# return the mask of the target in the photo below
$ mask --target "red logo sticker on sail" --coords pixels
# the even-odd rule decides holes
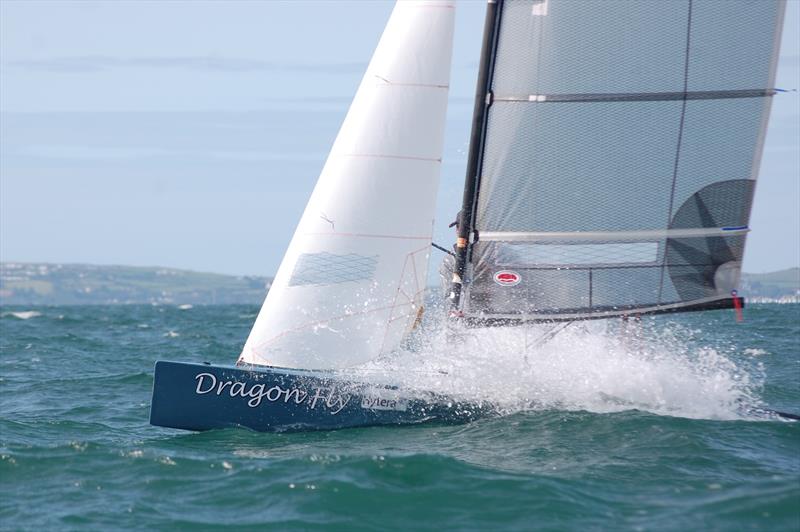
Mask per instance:
[[[513,286],[519,284],[521,280],[521,276],[517,273],[513,271],[503,270],[495,273],[494,276],[494,281],[498,284],[502,286]]]

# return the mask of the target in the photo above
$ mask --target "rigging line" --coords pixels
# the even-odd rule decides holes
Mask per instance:
[[[540,347],[548,342],[575,322],[577,320],[572,320],[558,324],[551,329],[545,333],[535,341],[533,343],[531,347],[535,348]]]
[[[684,96],[681,110],[672,182],[667,217],[667,227],[670,228],[673,212],[675,195],[680,158],[687,104],[690,58],[693,0],[689,0],[688,7],[685,56],[684,61],[684,81],[683,92]],[[664,269],[662,269],[660,278],[658,300],[660,303],[662,297],[664,285]],[[664,256],[663,261],[665,266],[667,259],[667,245],[665,244],[663,252]]]
[[[419,292],[419,278],[416,266],[416,258],[415,253],[410,253],[408,256],[411,262],[413,271],[414,285],[414,289]],[[430,255],[426,254],[426,258]]]
[[[392,318],[396,309],[402,306],[411,306],[412,310],[417,307],[414,303],[414,298],[419,292],[413,297],[409,297],[402,289],[403,281],[405,277],[406,269],[410,260],[414,270],[415,288],[418,289],[418,281],[416,273],[416,268],[414,255],[420,251],[428,249],[426,245],[425,247],[407,254],[403,266],[398,283],[396,292],[394,296],[387,321],[383,339],[378,353],[383,353],[384,347],[389,334],[389,330],[393,322],[409,316],[402,314],[396,318]],[[397,302],[400,292],[404,295],[409,302],[398,304]]]
[[[525,327],[524,334],[525,347],[524,352],[524,363],[529,366],[530,364],[528,357],[529,348],[537,348],[541,347],[567,328],[577,320],[572,320],[557,324],[551,329],[545,333],[530,345],[528,343],[528,329]]]
[[[457,255],[454,252],[449,250],[444,247],[437,244],[433,242],[431,242],[431,246],[445,253],[454,257]]]

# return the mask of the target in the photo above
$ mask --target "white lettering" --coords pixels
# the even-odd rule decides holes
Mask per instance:
[[[294,396],[294,400],[295,404],[300,404],[307,398],[308,394],[304,391],[297,388],[295,388],[287,391],[285,395],[284,402],[288,403],[291,397]]]
[[[336,402],[340,406],[336,409],[332,409],[331,414],[334,415],[338,414],[339,412],[345,408],[345,407],[349,402],[351,396],[347,395],[349,396],[339,396]]]
[[[236,395],[240,395],[241,397],[245,397],[245,391],[246,383],[237,381],[232,384],[229,392],[231,397],[235,397]]]
[[[197,382],[195,393],[201,395],[214,392],[218,397],[227,392],[230,397],[241,397],[247,400],[246,404],[252,408],[260,406],[264,400],[271,402],[282,402],[286,404],[292,403],[296,405],[306,404],[309,409],[314,409],[318,406],[329,410],[332,415],[340,413],[349,403],[352,396],[340,393],[334,388],[319,387],[313,388],[313,392],[299,388],[283,388],[279,385],[275,385],[267,389],[264,383],[250,385],[245,381],[232,380],[220,381],[217,376],[211,373],[201,373],[194,376]],[[361,407],[368,407],[370,399],[365,397]]]
[[[406,411],[408,406],[407,401],[399,398],[396,392],[380,391],[376,390],[373,393],[389,394],[388,395],[394,396],[390,398],[377,396],[378,395],[363,395],[361,403],[361,407],[366,409],[379,410],[385,410]]]
[[[271,402],[274,402],[280,399],[280,397],[284,394],[284,390],[280,388],[280,387],[276,385],[268,390],[266,394],[266,399]],[[273,392],[277,392],[276,393],[273,398]]]
[[[265,384],[257,384],[252,387],[246,395],[252,398],[248,402],[248,406],[253,407],[257,407],[261,403],[262,399],[265,394],[264,392]]]
[[[225,381],[220,383],[216,392],[218,396],[221,395],[225,388],[232,385],[232,381]]]
[[[215,388],[217,379],[214,374],[208,373],[201,373],[194,378],[198,381],[196,391],[197,394],[203,394],[211,392]],[[206,378],[209,378],[211,381],[211,386],[205,390],[201,390],[203,383]]]
[[[323,389],[317,388],[315,392],[315,394],[310,403],[309,407],[310,409],[314,409],[316,405],[318,400],[322,398],[322,393]]]

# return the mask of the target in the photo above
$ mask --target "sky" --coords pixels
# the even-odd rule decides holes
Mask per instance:
[[[276,270],[393,5],[382,1],[96,1],[92,2],[0,0],[0,258],[4,261],[69,262],[173,267],[242,275],[272,275]],[[744,262],[745,272],[764,272],[800,265],[800,92],[786,92],[775,96]],[[449,246],[453,237],[447,226],[459,209],[485,5],[483,1],[459,2],[441,188],[438,199],[435,241]],[[800,0],[789,0],[776,87],[800,89]]]

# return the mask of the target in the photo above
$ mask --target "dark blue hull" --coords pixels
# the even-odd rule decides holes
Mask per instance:
[[[244,427],[259,431],[322,430],[380,425],[401,425],[428,422],[463,423],[487,414],[487,409],[480,405],[460,404],[434,394],[409,393],[397,388],[354,381],[333,372],[288,370],[283,368],[218,366],[214,365],[158,361],[156,365],[150,419],[152,425],[199,431],[230,427]]]

